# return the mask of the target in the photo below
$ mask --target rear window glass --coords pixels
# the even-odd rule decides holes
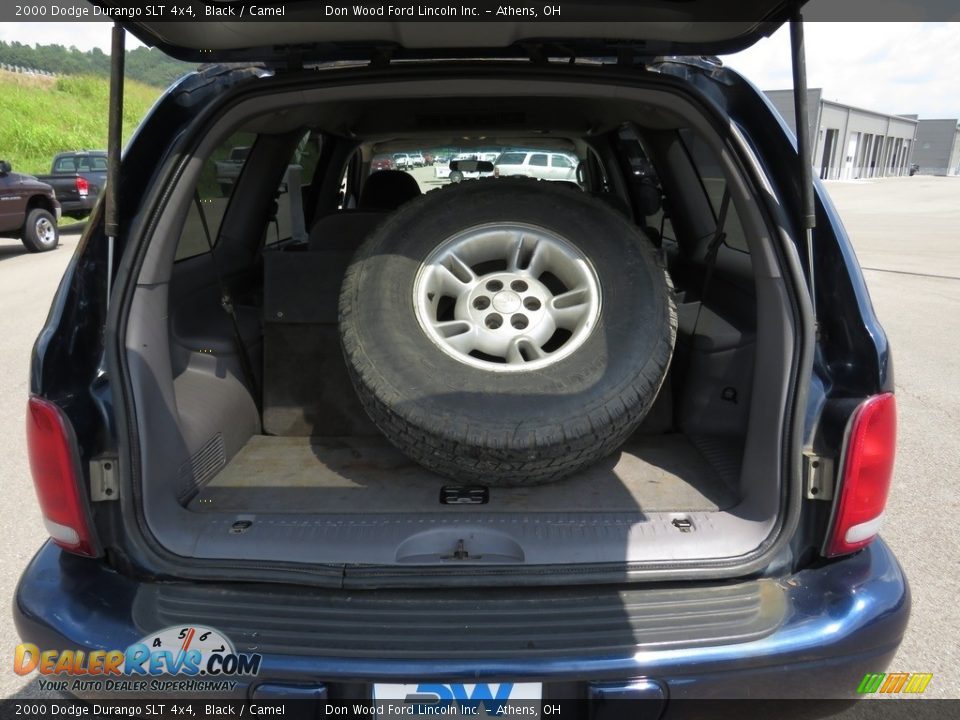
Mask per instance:
[[[72,157],[67,157],[65,158],[61,158],[56,161],[54,172],[76,172],[76,160]]]
[[[520,144],[499,145],[495,144],[462,146],[425,144],[420,147],[398,151],[396,144],[374,145],[366,150],[371,153],[366,176],[385,171],[401,171],[413,176],[423,194],[455,182],[498,176],[502,178],[521,175],[544,180],[572,181],[575,169],[580,161],[575,150],[565,143],[558,142],[556,146],[543,147],[543,139],[537,138],[536,146],[530,147]],[[493,164],[494,168],[480,170],[473,164],[477,161]],[[460,173],[451,180],[451,173],[455,170]]]
[[[497,165],[522,165],[525,159],[526,155],[525,153],[504,153],[496,162]]]

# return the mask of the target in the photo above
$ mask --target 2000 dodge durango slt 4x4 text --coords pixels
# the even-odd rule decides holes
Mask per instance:
[[[23,574],[14,610],[20,636],[39,647],[120,648],[175,625],[217,628],[241,651],[262,654],[259,672],[236,683],[236,697],[361,697],[404,683],[512,683],[539,697],[636,697],[657,700],[668,717],[675,699],[852,695],[865,673],[884,669],[901,642],[909,612],[909,589],[898,563],[878,535],[892,473],[896,423],[890,353],[841,222],[820,184],[806,183],[794,140],[762,93],[704,53],[732,52],[783,24],[779,2],[757,0],[769,22],[446,25],[371,25],[377,37],[362,38],[363,24],[206,25],[130,23],[125,28],[179,58],[229,61],[183,78],[159,101],[123,154],[116,191],[95,210],[34,349],[27,428],[34,481],[51,538]],[[577,159],[575,181],[486,177],[438,186],[432,168],[371,169],[374,157],[492,153],[498,148],[539,149]],[[229,186],[217,182],[217,164],[236,147],[248,148]],[[691,21],[707,4],[697,0],[681,7]]]

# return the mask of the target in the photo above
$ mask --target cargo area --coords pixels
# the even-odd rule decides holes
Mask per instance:
[[[457,513],[468,516],[502,513],[518,514],[576,512],[588,508],[594,512],[715,511],[731,507],[736,501],[735,485],[739,460],[737,450],[719,442],[693,441],[680,434],[635,436],[612,457],[557,483],[530,487],[488,488],[488,502],[443,503],[442,488],[455,488],[457,483],[426,471],[381,438],[310,438],[255,436],[190,500],[189,509],[200,512],[364,513],[391,514],[416,513]]]
[[[373,159],[397,150],[440,146],[456,135],[482,134],[476,127],[438,132],[430,123],[496,123],[496,116],[481,111],[491,100],[470,98],[471,83],[422,86],[412,82],[365,86],[363,100],[350,100],[352,89],[332,87],[249,99],[208,131],[199,151],[208,159],[188,174],[172,197],[160,219],[131,303],[125,341],[140,441],[140,497],[147,529],[166,550],[186,558],[331,567],[435,568],[422,577],[486,566],[570,568],[583,563],[625,568],[687,568],[754,554],[777,528],[786,476],[784,428],[796,339],[790,296],[771,248],[774,240],[723,140],[693,107],[668,91],[637,87],[607,99],[597,86],[568,82],[497,82],[497,104],[515,109],[509,123],[553,127],[548,140],[484,125],[485,143],[552,148],[581,157],[594,168],[569,191],[591,193],[634,221],[656,246],[671,279],[677,336],[666,378],[642,424],[609,456],[559,481],[523,487],[501,487],[433,474],[403,453],[384,437],[355,394],[337,330],[339,287],[355,250],[404,200],[365,211],[363,189],[377,174]],[[630,186],[611,179],[618,171],[644,178],[651,164],[670,205],[631,205]],[[447,193],[430,164],[410,170],[425,192]],[[315,147],[316,168],[294,167],[292,152]],[[726,194],[729,208],[721,243],[715,247],[718,209]],[[393,126],[416,106],[423,128]],[[237,324],[224,311],[222,283],[228,282]],[[458,392],[439,377],[437,386],[417,388],[417,393]],[[350,183],[356,183],[359,207],[352,204]],[[214,254],[203,236],[210,226]],[[477,81],[475,92],[494,92]],[[228,166],[241,155],[243,167]]]

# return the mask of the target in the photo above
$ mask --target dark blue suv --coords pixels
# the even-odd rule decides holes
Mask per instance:
[[[35,651],[82,649],[115,689],[148,695],[158,688],[125,682],[230,677],[228,685],[181,687],[236,698],[525,700],[632,698],[655,700],[655,717],[685,698],[851,696],[867,673],[883,671],[901,642],[910,610],[908,585],[896,560],[878,535],[892,474],[896,426],[890,351],[842,224],[824,191],[803,166],[793,136],[761,93],[711,55],[745,47],[785,19],[772,9],[767,22],[574,24],[129,23],[129,30],[181,59],[224,61],[184,77],[159,100],[125,151],[113,195],[95,209],[34,349],[28,417],[31,468],[50,538],[23,574],[14,606],[19,634]],[[496,156],[517,152],[576,159],[575,181],[492,176]],[[451,185],[443,162],[404,170],[373,167],[372,158],[399,153],[461,159],[464,181]],[[217,167],[237,147],[249,148],[230,184],[218,182]],[[110,687],[67,687],[82,697]]]

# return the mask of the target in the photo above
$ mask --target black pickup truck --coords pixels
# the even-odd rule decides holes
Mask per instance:
[[[61,214],[61,208],[50,185],[42,182],[32,176],[13,172],[10,163],[5,160],[0,160],[0,237],[19,237],[30,252],[39,252],[54,249],[58,244],[59,238],[57,224]]]
[[[106,151],[74,151],[57,154],[52,163],[51,174],[38,176],[39,180],[52,186],[66,216],[78,219],[87,217],[95,205],[100,191],[106,182],[107,170],[107,160]]]

